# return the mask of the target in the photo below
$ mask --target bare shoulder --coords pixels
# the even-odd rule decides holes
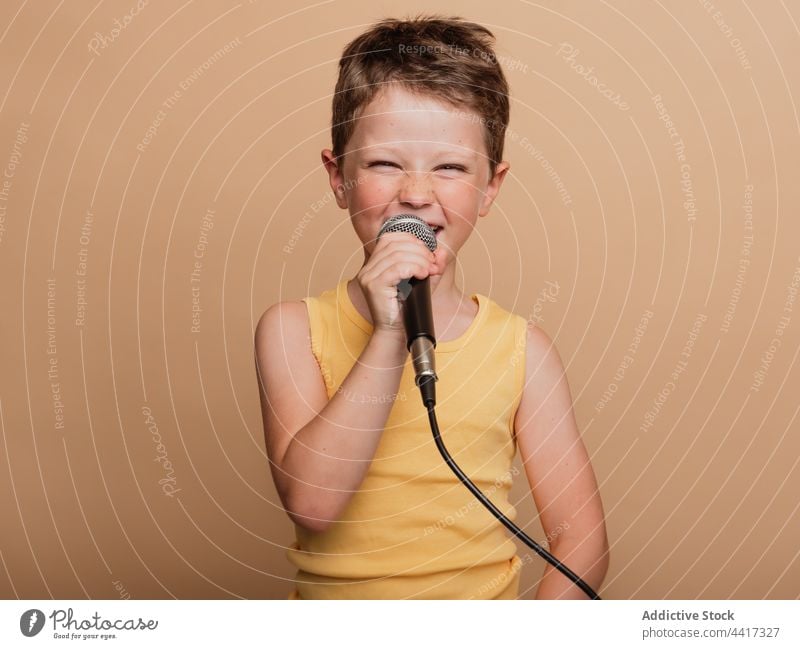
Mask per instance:
[[[530,378],[536,379],[532,383],[539,385],[544,385],[549,383],[551,388],[553,383],[558,381],[565,372],[562,360],[555,343],[547,333],[534,322],[528,321],[526,331],[526,388]]]
[[[272,305],[262,314],[256,327],[254,337],[256,362],[262,385],[269,392],[280,395],[282,402],[310,399],[312,407],[318,410],[325,401],[325,393],[319,366],[312,350],[309,317],[306,305],[302,300],[278,302]]]
[[[305,337],[308,327],[308,318],[305,303],[299,300],[294,301],[285,301],[276,303],[267,308],[261,316],[255,330],[255,338],[256,346],[267,344],[277,336],[290,339],[294,337],[299,333]]]
[[[311,350],[309,330],[309,322],[306,306],[301,300],[278,302],[267,308],[258,321],[254,336],[256,363],[262,388],[269,392],[285,394],[293,386],[298,393],[307,388],[309,382],[317,383],[313,379],[317,366]],[[291,385],[287,385],[286,381],[291,381]]]
[[[569,411],[571,415],[572,402],[564,365],[555,343],[549,335],[534,322],[528,321],[526,330],[525,375],[523,393],[515,418],[515,432],[518,438],[522,434],[529,436],[534,435],[534,430],[542,431],[542,423],[553,417],[562,417]]]

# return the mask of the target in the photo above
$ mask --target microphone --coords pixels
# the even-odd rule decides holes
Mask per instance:
[[[420,388],[423,402],[426,407],[435,405],[435,383],[438,379],[435,370],[435,359],[434,350],[436,346],[430,293],[429,276],[421,280],[415,277],[403,280],[397,285],[398,297],[403,306],[403,316],[407,339],[407,348],[411,354],[415,375],[415,383]],[[380,228],[376,240],[386,233],[395,232],[409,232],[422,241],[432,253],[437,249],[437,241],[433,231],[423,219],[411,214],[401,214],[390,217]]]

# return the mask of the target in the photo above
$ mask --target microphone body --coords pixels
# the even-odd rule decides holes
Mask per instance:
[[[411,354],[415,375],[415,383],[421,389],[423,402],[426,406],[435,404],[435,383],[438,379],[435,369],[435,351],[436,344],[433,319],[429,278],[421,279],[413,277],[403,280],[397,285],[398,297],[403,306],[403,316],[407,342],[407,348]],[[382,226],[376,238],[390,232],[408,232],[417,236],[433,253],[437,246],[435,235],[432,229],[419,217],[409,214],[399,214],[388,219]]]

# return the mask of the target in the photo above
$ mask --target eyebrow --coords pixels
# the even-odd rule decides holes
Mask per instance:
[[[386,144],[379,144],[374,146],[367,146],[360,149],[358,153],[364,156],[377,156],[383,154],[399,155],[400,152],[394,146]],[[472,160],[476,156],[478,152],[466,147],[452,149],[450,148],[440,150],[435,153],[436,157],[458,157]]]

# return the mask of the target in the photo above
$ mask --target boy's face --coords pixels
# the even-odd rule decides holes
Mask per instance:
[[[414,94],[395,84],[389,84],[386,89],[378,93],[357,121],[339,166],[328,148],[322,155],[338,205],[349,210],[355,231],[364,245],[366,256],[371,255],[380,226],[391,216],[403,213],[415,214],[432,226],[441,226],[437,233],[438,245],[446,250],[450,261],[470,235],[478,216],[485,216],[498,192],[509,166],[506,162],[500,163],[492,175],[484,141],[484,127],[476,113],[459,109],[430,96]]]

